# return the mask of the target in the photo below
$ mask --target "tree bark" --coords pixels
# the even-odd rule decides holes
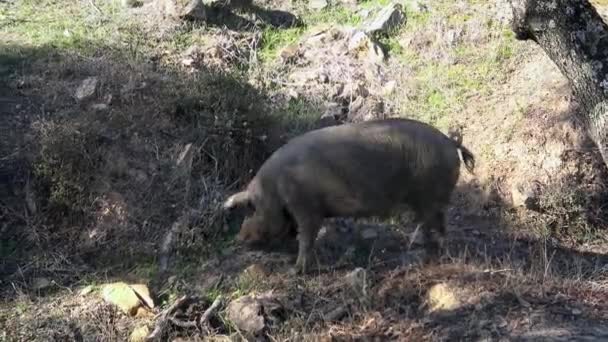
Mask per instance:
[[[510,0],[513,11],[512,29],[518,40],[531,40],[537,43],[557,66],[569,81],[577,101],[580,105],[579,119],[584,123],[590,138],[596,143],[604,162],[608,166],[608,27],[592,5],[586,0]]]

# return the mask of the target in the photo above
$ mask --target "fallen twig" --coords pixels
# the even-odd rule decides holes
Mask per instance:
[[[201,327],[205,324],[207,324],[210,318],[218,309],[221,306],[223,299],[221,296],[218,296],[211,305],[201,316],[199,320],[199,326],[202,326]]]
[[[194,321],[183,321],[173,317],[168,320],[173,324],[177,326],[185,329],[192,328],[198,328],[197,325],[198,324]]]
[[[157,319],[154,330],[146,337],[146,341],[151,341],[160,340],[167,326],[170,319],[170,316],[186,302],[191,298],[185,294],[177,300],[169,307],[156,316]]]

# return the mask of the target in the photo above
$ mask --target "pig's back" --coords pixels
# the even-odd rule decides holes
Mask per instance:
[[[259,173],[264,183],[274,183],[283,177],[289,182],[297,183],[302,192],[307,192],[324,206],[336,206],[346,211],[346,206],[359,207],[363,211],[377,211],[396,202],[407,202],[415,199],[423,201],[425,197],[441,196],[442,189],[449,186],[449,180],[446,174],[459,165],[458,156],[453,144],[446,136],[432,127],[415,121],[404,119],[389,119],[346,125],[334,126],[306,133],[293,139],[274,153],[263,166]]]

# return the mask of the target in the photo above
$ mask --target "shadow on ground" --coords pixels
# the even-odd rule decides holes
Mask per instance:
[[[155,59],[138,57],[110,46],[100,46],[93,42],[82,42],[91,53],[84,56],[79,52],[48,46],[35,48],[16,45],[0,46],[1,82],[0,115],[0,159],[0,236],[0,285],[3,295],[14,298],[15,291],[31,292],[34,279],[51,279],[56,285],[42,292],[48,295],[60,289],[88,282],[100,276],[108,280],[118,278],[150,279],[156,275],[158,249],[163,237],[185,212],[196,218],[177,236],[179,248],[196,245],[197,257],[203,259],[217,251],[216,240],[229,241],[231,233],[224,230],[216,209],[229,188],[242,185],[270,152],[268,141],[276,144],[274,133],[283,129],[272,113],[281,109],[269,108],[266,93],[249,85],[243,75],[204,67],[193,73]]]

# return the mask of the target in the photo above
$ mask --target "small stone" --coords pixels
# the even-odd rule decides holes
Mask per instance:
[[[326,0],[309,0],[309,2],[308,7],[313,10],[320,10],[326,8],[328,5],[328,1]]]
[[[290,45],[289,45],[282,50],[279,55],[282,63],[290,63],[294,62],[297,58],[299,54],[299,44],[295,43]]]
[[[130,335],[129,340],[129,342],[141,342],[145,341],[150,332],[148,327],[146,325],[135,328]]]
[[[287,92],[287,96],[290,98],[297,99],[299,96],[298,92],[294,89],[293,88],[289,88]]]
[[[132,316],[136,315],[140,306],[145,305],[150,308],[154,308],[154,304],[150,296],[147,286],[142,284],[137,284],[129,285],[123,282],[118,282],[105,285],[103,288],[103,299],[109,303],[116,305],[125,313]]]
[[[511,189],[512,200],[513,206],[518,207],[523,207],[529,210],[539,210],[539,201],[537,188],[533,186],[531,182],[521,182],[513,185]]]
[[[375,17],[371,18],[362,24],[363,30],[367,33],[374,33],[379,32],[388,33],[402,25],[405,21],[405,15],[402,9],[402,4],[394,3],[382,9]]]
[[[348,285],[353,289],[362,294],[366,289],[367,285],[367,272],[362,268],[358,267],[345,276],[345,280]]]
[[[93,96],[95,93],[97,87],[98,81],[97,77],[89,77],[82,81],[82,82],[75,92],[75,96],[77,100],[82,101]]]
[[[254,263],[248,267],[244,270],[244,273],[252,277],[256,278],[260,278],[268,276],[269,272],[268,271],[264,266],[264,265],[258,263]]]
[[[582,310],[581,310],[577,308],[573,308],[571,311],[573,315],[577,316],[582,314]]]
[[[329,76],[325,73],[320,73],[318,77],[320,82],[323,83],[328,83],[329,81]]]
[[[364,228],[361,233],[361,237],[365,240],[373,240],[377,238],[378,237],[378,233],[376,229],[372,227],[366,227],[368,228]]]
[[[189,143],[185,145],[185,146],[180,153],[180,154],[177,159],[176,165],[179,167],[185,166],[183,165],[188,164],[192,163],[191,162],[193,149],[192,150],[193,143]]]
[[[248,295],[240,297],[235,300],[230,302],[226,310],[227,318],[233,323],[242,331],[248,334],[254,335],[258,335],[262,333],[267,329],[269,324],[276,322],[280,319],[280,313],[283,309],[282,305],[275,297],[271,291],[258,295]]]
[[[396,88],[396,81],[392,80],[387,82],[386,83],[383,88],[383,92],[385,95],[389,95],[394,93]]]
[[[195,61],[192,57],[186,57],[181,60],[181,64],[184,66],[189,67],[193,66]]]
[[[338,321],[345,317],[348,312],[347,308],[343,306],[339,306],[328,312],[323,315],[324,319],[329,322],[333,322]]]
[[[458,307],[460,303],[457,298],[454,291],[451,287],[444,283],[440,283],[435,285],[430,288],[427,295],[430,306],[431,311],[444,310],[452,310]]]
[[[109,107],[107,104],[103,103],[99,103],[91,105],[91,109],[95,111],[100,112],[106,111],[110,108]]]

